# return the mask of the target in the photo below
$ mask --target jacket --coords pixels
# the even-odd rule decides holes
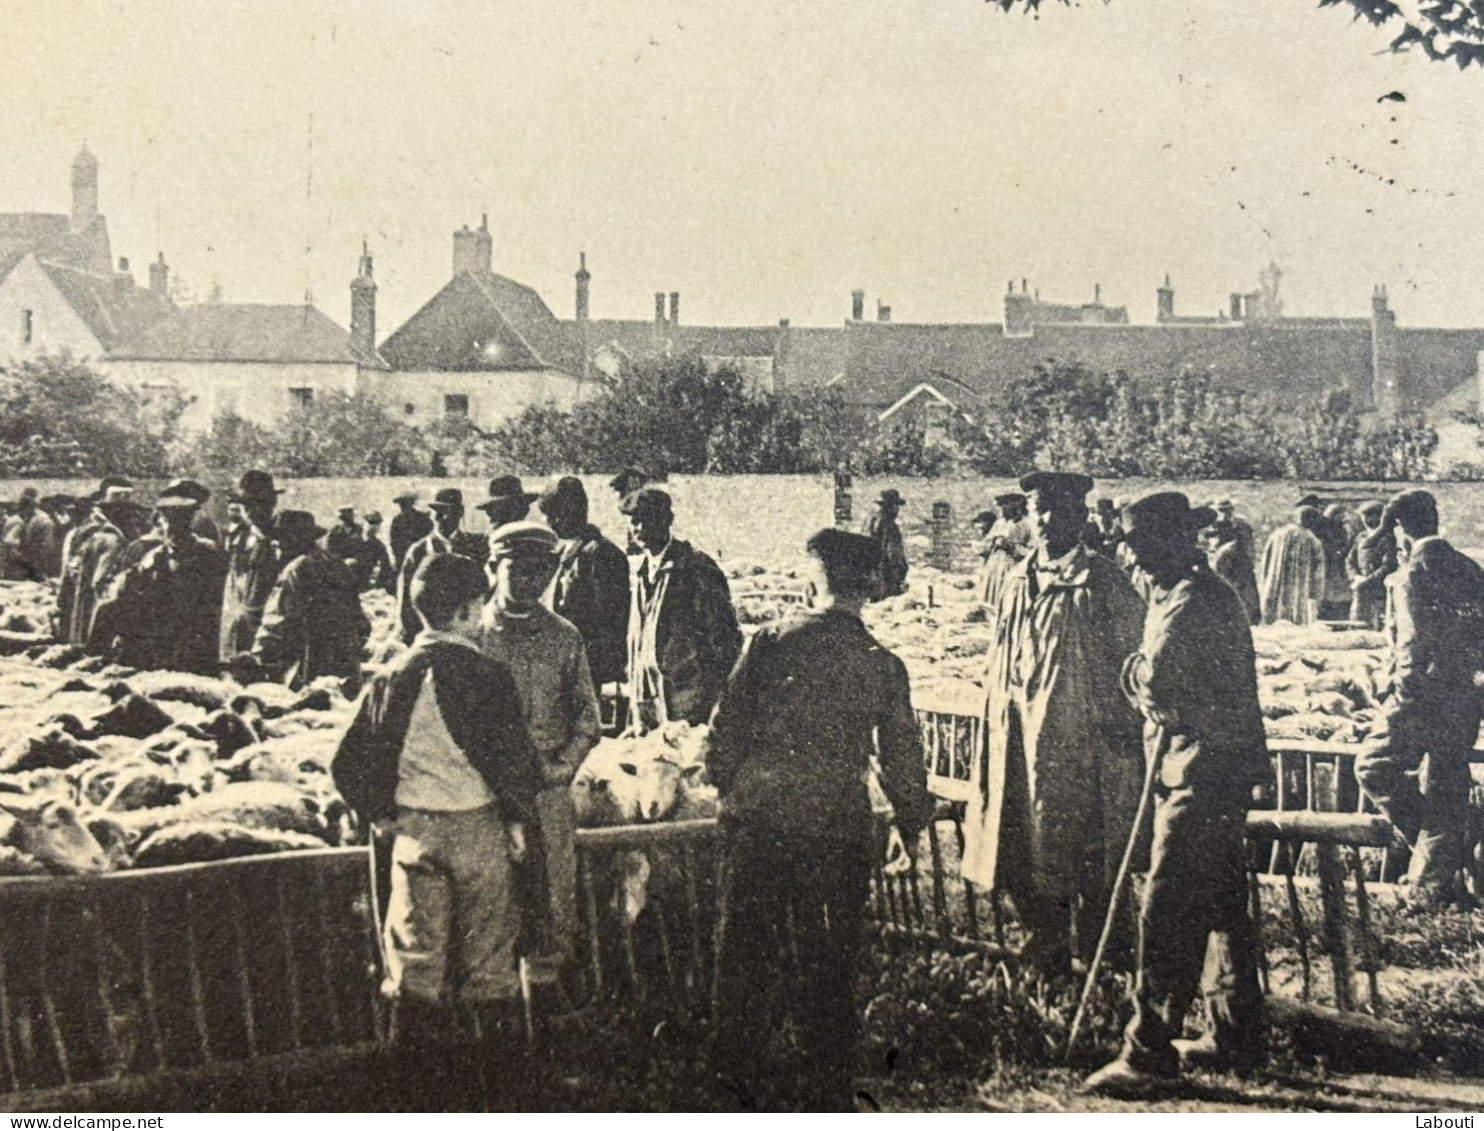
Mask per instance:
[[[399,569],[397,590],[402,640],[409,645],[423,628],[422,621],[412,604],[411,584],[419,567],[427,557],[444,553],[456,553],[482,563],[488,557],[488,543],[482,536],[457,529],[450,538],[434,530],[409,549]]]
[[[533,822],[540,780],[512,677],[507,669],[482,654],[472,642],[456,641],[441,633],[423,632],[392,665],[369,682],[331,764],[332,779],[345,801],[366,823],[395,818],[399,763],[412,713],[427,675],[432,674],[438,705],[451,737],[488,785],[504,820]]]
[[[102,653],[127,666],[215,675],[219,670],[218,644],[226,563],[224,553],[208,540],[189,534],[177,542],[156,536],[138,540],[123,550],[123,564],[95,609],[93,635]]]
[[[1255,655],[1246,608],[1235,591],[1202,561],[1192,563],[1186,574],[1168,590],[1153,584],[1140,649],[1124,664],[1123,690],[1144,721],[1145,759],[1159,759],[1159,782],[1166,790],[1187,789],[1223,805],[1247,808],[1253,786],[1270,781],[1272,774],[1258,698]]]
[[[888,518],[880,512],[870,515],[862,526],[860,532],[878,543],[880,576],[883,596],[895,596],[905,592],[909,567],[901,531],[895,518]]]
[[[576,627],[585,643],[593,681],[598,685],[622,681],[625,669],[627,628],[630,608],[630,588],[629,563],[623,552],[594,526],[588,525],[578,536],[563,543],[558,570],[551,589],[551,609]]]
[[[1223,544],[1211,556],[1211,570],[1232,588],[1240,599],[1251,626],[1262,622],[1262,608],[1253,564],[1242,543],[1238,540]]]
[[[750,639],[718,702],[708,739],[706,765],[723,803],[723,822],[770,830],[778,837],[870,841],[873,814],[866,781],[872,757],[879,759],[881,784],[905,839],[912,844],[933,813],[905,665],[876,641],[857,616],[831,609],[762,629]]]
[[[351,681],[350,695],[358,691],[362,650],[372,628],[361,606],[356,581],[348,566],[317,546],[286,564],[268,601],[252,652],[272,678],[297,690],[325,675]]]
[[[227,557],[227,573],[220,612],[220,659],[224,662],[252,651],[267,601],[277,581],[281,565],[279,549],[271,531],[263,531],[250,522],[243,522],[229,536],[224,547]]]
[[[662,721],[706,722],[742,647],[742,638],[724,574],[712,559],[683,541],[673,540],[651,576],[648,557],[640,557],[631,580],[631,607],[628,624],[628,682],[631,726],[643,726],[642,706],[649,703],[662,712]]]
[[[338,523],[325,534],[324,547],[331,556],[350,564],[359,560],[364,535],[361,526],[355,522],[350,524]]]
[[[413,545],[433,532],[435,525],[432,517],[428,512],[415,509],[396,513],[390,520],[388,534],[390,552],[394,569],[400,571],[407,553]]]

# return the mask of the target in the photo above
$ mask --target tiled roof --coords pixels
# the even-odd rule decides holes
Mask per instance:
[[[122,283],[118,277],[105,277],[40,261],[42,269],[104,348],[109,349],[142,332],[168,315],[173,309],[172,304],[147,289]]]
[[[576,337],[565,332],[535,290],[498,274],[463,272],[456,276],[381,344],[381,354],[394,369],[458,371],[580,367],[581,351]]]
[[[85,232],[72,233],[70,216],[61,214],[39,213],[0,213],[0,278],[27,252],[34,252],[42,261],[105,275],[112,272],[111,250],[105,218],[99,216]]]
[[[347,331],[311,305],[204,304],[181,309],[110,352],[111,356],[122,359],[215,362],[340,363],[386,368],[379,356],[367,356],[355,347]]]

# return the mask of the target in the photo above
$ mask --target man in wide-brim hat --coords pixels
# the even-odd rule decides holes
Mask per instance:
[[[1155,492],[1123,508],[1124,540],[1148,583],[1149,603],[1140,650],[1129,657],[1121,672],[1122,691],[1144,720],[1144,759],[1152,767],[1153,837],[1139,915],[1138,971],[1133,991],[1135,1010],[1118,1057],[1087,1080],[1085,1090],[1100,1093],[1135,1092],[1180,1068],[1251,1068],[1261,1053],[1256,933],[1248,913],[1245,818],[1256,788],[1268,785],[1271,773],[1258,698],[1254,649],[1245,608],[1232,588],[1210,570],[1196,536],[1216,515],[1210,508],[1193,508],[1180,492]],[[1185,1016],[1205,972],[1206,1035],[1198,1041],[1180,1040]]]
[[[225,663],[251,652],[266,603],[277,580],[281,564],[274,536],[274,514],[282,490],[277,489],[272,475],[264,470],[254,469],[243,473],[229,499],[242,507],[245,519],[227,540],[225,548],[228,564],[221,611],[220,659]]]
[[[484,511],[492,531],[504,524],[523,520],[528,515],[531,503],[538,498],[538,494],[526,491],[518,477],[513,475],[502,475],[491,480],[488,487],[488,498],[476,507]]]
[[[1073,473],[1039,472],[1022,478],[1035,532],[1035,548],[1008,572],[992,622],[994,631],[987,682],[987,757],[974,760],[965,829],[964,878],[985,889],[1009,892],[1032,935],[1026,957],[1051,973],[1066,974],[1071,970],[1072,913],[1077,915],[1076,937],[1086,959],[1091,956],[1137,804],[1142,768],[1140,721],[1119,690],[1118,675],[1125,658],[1137,648],[1143,624],[1144,604],[1116,563],[1081,543],[1091,478]]]
[[[876,511],[863,522],[860,533],[875,541],[879,551],[878,573],[881,597],[897,596],[905,592],[909,568],[902,533],[896,519],[906,501],[896,489],[888,487],[879,493],[875,502]]]

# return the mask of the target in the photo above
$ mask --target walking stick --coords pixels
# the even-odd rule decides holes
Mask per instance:
[[[1121,898],[1128,879],[1134,852],[1140,836],[1161,757],[1157,754],[1148,761],[1143,787],[1134,822],[1113,887],[1105,920],[1094,956],[1090,965],[1071,1028],[1065,1055],[1069,1059],[1078,1038],[1087,1008],[1120,907]]]

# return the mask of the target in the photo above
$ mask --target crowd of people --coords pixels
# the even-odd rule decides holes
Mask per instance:
[[[710,723],[705,764],[721,798],[721,915],[715,977],[715,1082],[736,1106],[758,1105],[766,1031],[756,1000],[769,979],[803,979],[788,999],[806,1056],[805,1106],[848,1109],[859,1031],[853,979],[871,873],[882,853],[866,781],[873,767],[893,813],[890,851],[912,856],[932,810],[905,666],[865,628],[865,606],[906,589],[899,492],[883,491],[860,534],[826,527],[806,542],[808,611],[743,639],[721,568],[676,533],[671,495],[644,470],[629,468],[611,482],[628,525],[623,549],[590,522],[584,484],[569,476],[538,493],[499,475],[476,507],[488,516],[488,533],[466,530],[464,493],[443,487],[423,507],[404,494],[382,543],[379,516],[344,508],[328,531],[308,511],[278,510],[280,491],[265,471],[242,474],[220,530],[202,514],[211,492],[191,479],[169,483],[146,509],[127,480],[109,476],[87,500],[29,499],[15,547],[58,546],[41,573],[58,578],[58,638],[130,665],[282,681],[297,688],[329,675],[355,694],[369,628],[359,597],[377,587],[395,595],[402,650],[367,681],[332,768],[340,791],[386,853],[385,990],[397,1003],[397,1038],[449,1067],[451,1019],[467,1021],[482,1057],[518,1026],[517,951],[538,981],[559,985],[572,970],[579,922],[571,778],[602,732],[601,692],[621,704],[610,724],[640,735],[673,722]],[[1384,722],[1357,758],[1357,778],[1412,853],[1414,900],[1460,902],[1470,753],[1479,727],[1484,571],[1440,537],[1435,500],[1420,490],[1357,508],[1358,527],[1306,498],[1254,565],[1252,528],[1227,501],[1197,507],[1177,491],[1088,504],[1093,482],[1081,474],[1035,471],[973,519],[983,539],[975,593],[988,629],[984,742],[972,761],[961,875],[980,889],[1008,896],[1029,936],[1019,960],[1058,978],[1087,972],[1100,936],[1134,973],[1134,1011],[1120,1055],[1087,1082],[1094,1092],[1135,1091],[1188,1065],[1249,1067],[1263,1055],[1255,935],[1246,904],[1245,816],[1271,786],[1250,626],[1262,621],[1332,619],[1388,629],[1395,667]],[[1147,830],[1136,931],[1112,912],[1140,830]],[[1203,988],[1207,1036],[1180,1040],[1185,1011]],[[774,933],[787,924],[793,959],[781,961]]]

